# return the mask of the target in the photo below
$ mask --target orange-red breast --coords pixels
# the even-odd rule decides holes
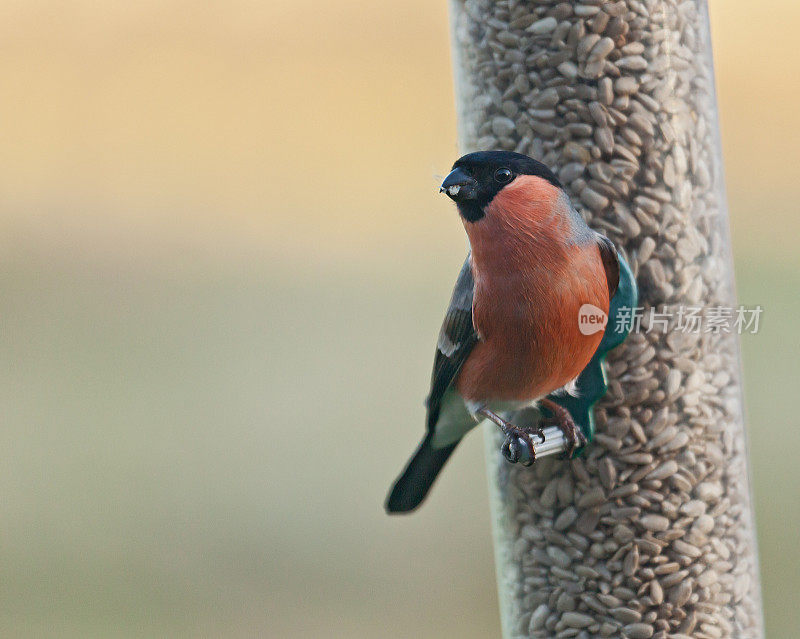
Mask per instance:
[[[391,513],[411,511],[419,505],[460,439],[484,417],[498,424],[507,436],[502,449],[508,461],[530,463],[534,458],[532,437],[541,436],[541,430],[520,429],[503,418],[505,412],[538,403],[551,412],[570,443],[569,453],[585,441],[567,413],[545,397],[554,391],[581,392],[571,384],[591,360],[603,336],[602,330],[586,336],[579,328],[578,317],[581,306],[589,303],[606,313],[619,279],[619,263],[612,242],[590,229],[572,205],[556,176],[543,164],[524,155],[501,151],[469,153],[458,160],[440,188],[456,203],[472,248],[460,273],[438,340],[429,398],[426,435],[387,499],[386,508]]]

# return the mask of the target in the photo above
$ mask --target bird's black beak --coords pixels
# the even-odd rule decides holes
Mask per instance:
[[[453,200],[457,202],[477,198],[478,184],[477,180],[468,174],[464,169],[457,167],[445,178],[439,190],[440,192],[444,192]]]

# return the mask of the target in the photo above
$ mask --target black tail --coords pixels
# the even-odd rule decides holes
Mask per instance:
[[[409,512],[417,508],[425,498],[441,469],[455,448],[458,442],[443,448],[436,449],[431,446],[432,434],[428,433],[423,440],[401,475],[396,481],[386,501],[385,507],[388,514]]]

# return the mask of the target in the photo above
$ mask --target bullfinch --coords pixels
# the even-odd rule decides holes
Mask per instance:
[[[534,437],[544,441],[543,423],[558,425],[568,443],[568,458],[587,441],[567,410],[547,397],[553,392],[580,393],[574,382],[596,352],[603,336],[602,331],[584,335],[579,326],[579,308],[588,303],[608,314],[610,301],[619,283],[620,267],[617,252],[610,240],[589,228],[572,204],[555,174],[540,162],[521,154],[503,151],[469,153],[457,160],[439,189],[455,202],[471,247],[457,280],[438,340],[427,407],[427,431],[419,447],[395,483],[385,504],[389,513],[410,512],[420,504],[461,438],[481,420],[489,419],[506,435],[501,450],[508,462],[530,464],[535,460]],[[508,413],[536,405],[550,416],[536,427],[519,427],[507,420]]]

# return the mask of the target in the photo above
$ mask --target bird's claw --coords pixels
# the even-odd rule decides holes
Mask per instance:
[[[501,447],[501,452],[507,461],[511,463],[521,463],[525,466],[529,466],[533,464],[536,458],[532,435],[537,434],[543,443],[544,437],[541,429],[530,432],[514,426],[509,426],[505,431],[506,437]]]
[[[526,466],[532,465],[536,459],[536,453],[531,434],[537,434],[543,443],[545,439],[542,428],[520,428],[510,423],[486,407],[478,408],[477,414],[481,415],[496,424],[506,437],[501,447],[501,453],[511,463],[519,462]]]
[[[569,460],[573,457],[576,450],[588,444],[588,439],[580,428],[576,425],[569,412],[565,409],[557,405],[553,401],[552,406],[548,405],[547,408],[551,410],[554,416],[542,420],[542,424],[554,425],[558,427],[562,432],[567,443],[567,446],[564,452],[564,457]]]
[[[588,442],[588,440],[579,427],[572,424],[573,428],[575,429],[570,436],[565,435],[568,440],[568,446],[565,452],[565,459],[572,459],[576,450],[585,446]]]

